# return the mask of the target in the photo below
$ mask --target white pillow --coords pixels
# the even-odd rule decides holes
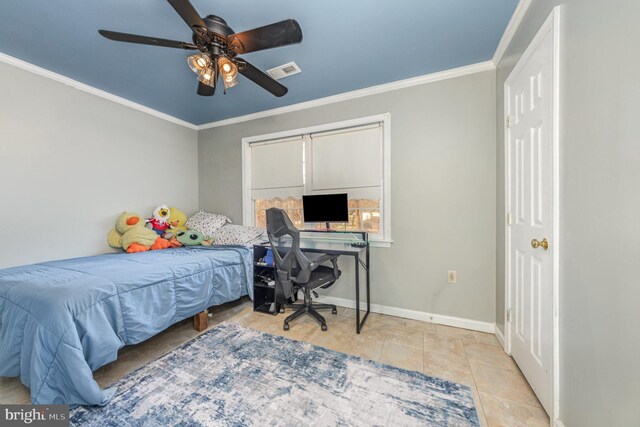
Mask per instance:
[[[187,228],[196,230],[202,233],[206,239],[212,238],[216,232],[224,225],[232,221],[224,215],[208,213],[201,210],[187,220],[186,225]]]
[[[213,244],[218,245],[247,245],[264,234],[264,229],[248,226],[237,225],[231,224],[227,224],[216,231],[213,237],[214,241]]]

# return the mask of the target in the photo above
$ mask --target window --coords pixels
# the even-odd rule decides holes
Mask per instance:
[[[369,232],[371,242],[390,242],[389,171],[389,114],[274,134],[243,139],[244,224],[266,227],[266,210],[271,207],[278,207],[286,210],[294,225],[299,228],[324,227],[324,224],[304,224],[302,205],[302,194],[349,193],[349,223],[330,224],[332,228],[339,230],[363,230]]]

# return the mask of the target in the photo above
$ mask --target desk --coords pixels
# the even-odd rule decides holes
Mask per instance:
[[[356,330],[359,335],[370,312],[370,253],[369,249],[368,236],[366,232],[349,232],[349,234],[358,234],[362,236],[362,240],[367,244],[363,247],[358,247],[350,246],[353,241],[344,237],[346,233],[336,233],[337,238],[331,238],[332,233],[328,233],[327,237],[318,238],[305,236],[304,233],[323,232],[312,230],[301,230],[300,247],[303,252],[314,253],[319,253],[344,256],[351,256],[354,258],[355,270],[355,288]],[[366,310],[361,320],[360,301],[360,267],[364,268],[366,280]],[[287,247],[287,242],[281,241],[277,247]]]

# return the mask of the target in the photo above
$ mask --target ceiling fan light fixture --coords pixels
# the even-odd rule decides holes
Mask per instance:
[[[200,72],[198,78],[199,81],[204,84],[213,87],[215,87],[215,76],[216,78],[215,70],[212,66],[207,68],[203,68]]]
[[[238,84],[238,82],[236,78],[230,79],[232,80],[223,79],[223,83],[225,88],[225,90],[230,88]]]
[[[201,54],[196,54],[189,56],[187,60],[189,66],[194,73],[199,74],[205,69],[209,68],[211,65],[211,58],[205,53],[199,53]]]
[[[234,62],[224,56],[220,56],[218,59],[218,68],[223,80],[224,85],[226,89],[230,88],[236,85],[238,82],[237,80],[238,68]]]

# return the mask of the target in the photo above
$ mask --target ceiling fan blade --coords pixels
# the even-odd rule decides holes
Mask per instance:
[[[195,9],[191,3],[187,0],[167,0],[171,5],[187,24],[191,29],[195,31],[194,28],[199,28],[206,29],[207,27],[205,23]]]
[[[293,44],[300,43],[303,37],[301,28],[297,21],[289,19],[280,22],[261,27],[230,35],[227,39],[228,44],[236,53],[241,54]]]
[[[212,87],[201,82],[198,82],[197,94],[203,96],[213,96],[215,92],[215,87]]]
[[[190,50],[197,50],[198,48],[194,45],[190,43],[159,38],[138,35],[116,32],[101,29],[97,31],[106,38],[116,41],[141,44]]]
[[[239,73],[274,95],[278,97],[284,96],[288,92],[287,88],[254,66],[242,59],[238,58],[236,61],[238,66]]]

